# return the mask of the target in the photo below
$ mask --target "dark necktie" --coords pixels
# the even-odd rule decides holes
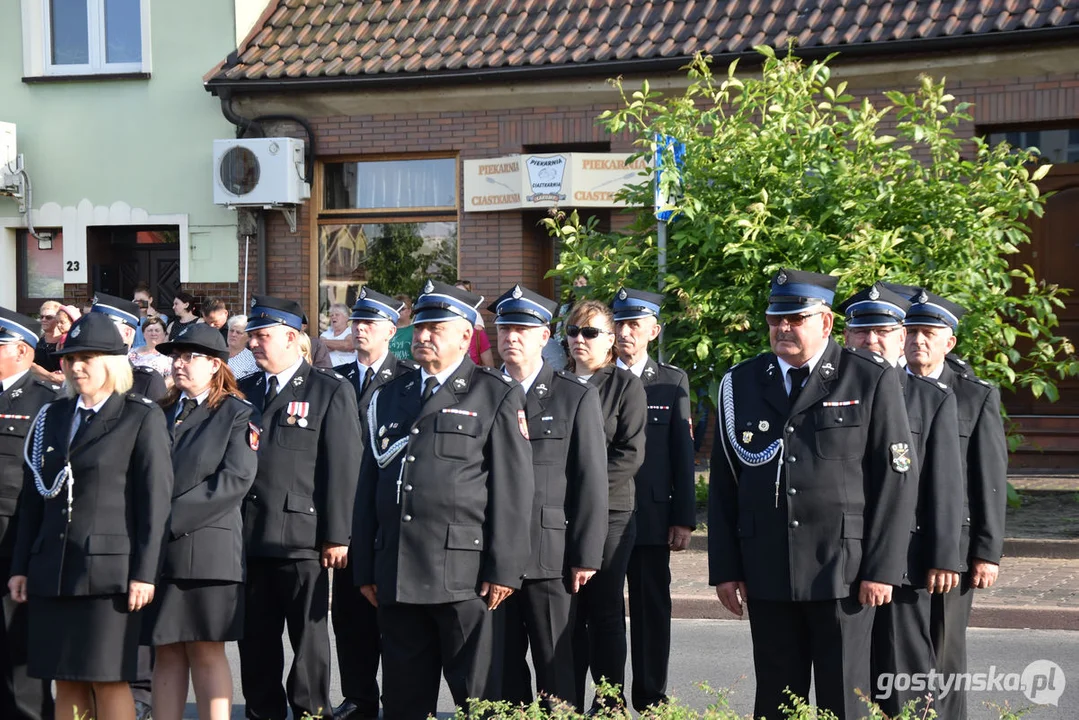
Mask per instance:
[[[792,368],[788,370],[788,375],[791,381],[791,389],[789,395],[789,407],[793,408],[803,388],[803,384],[806,380],[810,372],[809,365],[799,368]]]
[[[268,406],[275,398],[278,394],[278,379],[275,374],[268,379],[268,387],[265,396],[264,407]]]
[[[360,394],[362,395],[366,390],[369,386],[373,378],[374,373],[372,368],[368,366],[365,371],[360,387]]]
[[[198,401],[191,398],[187,398],[181,401],[182,406],[179,414],[175,417],[174,425],[178,426],[198,407]]]
[[[439,384],[437,378],[434,376],[429,376],[424,382],[421,399],[424,403],[433,395]]]
[[[96,412],[90,408],[78,408],[77,411],[79,415],[80,419],[79,425],[72,439],[72,444],[83,435],[84,435]]]

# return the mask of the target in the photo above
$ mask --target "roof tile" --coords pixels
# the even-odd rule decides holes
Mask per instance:
[[[223,63],[210,76],[210,82],[331,76],[402,75],[473,69],[496,70],[500,68],[687,57],[699,51],[715,54],[740,54],[759,44],[782,46],[792,37],[801,50],[896,42],[915,39],[1025,32],[1079,25],[1079,8],[1074,0],[272,0],[261,21],[240,46],[237,61]]]

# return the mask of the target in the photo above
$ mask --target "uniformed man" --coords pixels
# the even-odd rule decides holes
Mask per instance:
[[[554,698],[573,703],[575,692],[572,647],[573,619],[573,595],[600,569],[606,533],[608,487],[603,416],[596,388],[565,371],[556,371],[544,362],[542,354],[550,335],[550,325],[557,303],[517,284],[487,308],[496,315],[499,351],[506,373],[520,383],[526,394],[526,412],[535,478],[535,493],[531,506],[531,555],[522,577],[522,586],[504,604],[506,627],[506,673],[502,698],[517,704],[532,702],[531,682],[525,656],[530,645],[537,689],[546,708],[555,705]]]
[[[35,378],[31,372],[38,336],[38,324],[30,318],[0,306],[0,578],[9,578],[16,533],[15,516],[24,478],[24,440],[41,407],[57,398],[58,386]],[[0,627],[0,717],[16,720],[40,720],[52,718],[54,709],[50,682],[27,676],[27,605],[13,601],[4,584],[3,623]]]
[[[766,313],[772,350],[733,367],[722,379],[710,479],[709,508],[709,574],[723,605],[739,617],[748,598],[756,680],[755,716],[782,717],[779,707],[790,702],[786,689],[805,699],[814,678],[817,704],[843,719],[861,717],[864,707],[855,690],[870,693],[870,641],[874,609],[890,601],[894,585],[901,584],[917,487],[912,471],[912,441],[898,378],[881,356],[861,350],[843,350],[830,338],[835,277],[782,268],[773,279]]]
[[[356,397],[348,382],[332,370],[313,368],[301,356],[299,342],[303,312],[296,302],[276,298],[255,296],[248,318],[249,345],[261,370],[239,381],[243,393],[262,414],[258,474],[244,504],[244,529],[247,565],[244,639],[239,643],[242,686],[249,718],[284,720],[289,705],[294,716],[322,714],[329,708],[330,659],[327,618],[329,600],[328,569],[344,571],[348,561],[352,508],[361,457]],[[283,670],[282,633],[286,623],[295,656],[285,689],[280,682]]]
[[[631,695],[633,706],[638,712],[666,701],[672,606],[670,591],[670,552],[686,550],[696,523],[695,471],[688,375],[676,366],[656,362],[648,356],[648,344],[659,337],[662,295],[623,287],[612,301],[617,340],[618,366],[640,377],[648,399],[648,420],[644,463],[635,476],[637,533],[627,572],[633,681]]]
[[[891,602],[877,609],[873,627],[872,662],[875,698],[889,716],[896,716],[908,701],[918,699],[922,708],[926,706],[925,694],[895,687],[895,674],[926,675],[937,668],[930,633],[931,594],[950,592],[959,582],[959,532],[962,509],[961,459],[959,453],[957,404],[952,389],[942,382],[914,376],[901,366],[906,332],[902,325],[911,301],[894,290],[903,288],[877,283],[845,300],[836,308],[845,314],[846,325],[844,335],[847,347],[876,352],[898,369],[914,443],[914,458],[918,473],[918,495],[915,519],[911,531],[903,583],[894,589]]]
[[[377,675],[381,652],[376,610],[361,594],[353,579],[355,566],[350,550],[350,567],[346,571],[334,574],[331,606],[342,692],[345,700],[332,712],[334,720],[378,718],[379,709],[379,689]],[[403,303],[364,286],[351,312],[352,335],[356,354],[356,361],[335,367],[335,371],[351,383],[356,393],[362,438],[369,402],[375,390],[396,377],[416,368],[415,363],[399,361],[389,350]]]
[[[534,487],[524,393],[519,385],[496,370],[475,365],[467,355],[482,296],[429,280],[414,306],[412,354],[421,367],[391,381],[372,396],[356,509],[358,518],[355,544],[356,580],[365,596],[378,607],[383,644],[383,701],[386,720],[423,718],[436,712],[440,671],[444,674],[456,704],[463,705],[467,698],[498,699],[502,659],[498,657],[492,612],[519,586],[530,552],[528,528]]]
[[[140,326],[140,308],[135,302],[103,293],[95,293],[91,312],[103,313],[109,316],[117,326],[124,341],[130,350]],[[132,366],[134,383],[131,391],[144,396],[156,402],[165,396],[167,389],[164,379],[159,373],[146,366]],[[144,701],[150,703],[148,694]],[[147,694],[149,690],[148,684],[146,688]]]
[[[942,382],[954,390],[958,404],[958,430],[964,488],[959,557],[961,578],[958,591],[933,597],[931,629],[939,672],[953,677],[966,672],[966,631],[972,607],[974,589],[988,589],[996,581],[1003,547],[1006,501],[1007,467],[1007,443],[1002,421],[999,390],[975,375],[964,362],[948,355],[956,344],[956,330],[965,308],[924,290],[919,290],[905,320],[906,334],[905,353],[908,367],[912,373]],[[965,691],[955,689],[937,701],[938,717],[961,720],[967,717]]]

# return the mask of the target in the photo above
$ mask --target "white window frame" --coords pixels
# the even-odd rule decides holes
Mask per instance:
[[[24,75],[28,77],[113,75],[120,74],[142,73],[149,74],[151,70],[150,15],[150,0],[139,0],[140,10],[141,61],[132,63],[107,63],[105,55],[105,0],[87,0],[89,21],[88,26],[89,64],[53,64],[51,57],[51,23],[50,0],[22,0],[23,15]]]

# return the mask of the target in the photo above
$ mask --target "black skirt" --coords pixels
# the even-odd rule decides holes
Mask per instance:
[[[128,613],[128,597],[125,593],[105,596],[50,597],[30,596],[27,609],[29,630],[28,674],[34,678],[83,682],[130,682],[136,680],[139,639],[145,612]]]
[[[185,642],[227,642],[241,639],[243,634],[244,614],[244,595],[242,583],[201,580],[163,580],[157,587],[154,600],[147,609],[148,618],[144,621],[141,644],[157,646]]]

